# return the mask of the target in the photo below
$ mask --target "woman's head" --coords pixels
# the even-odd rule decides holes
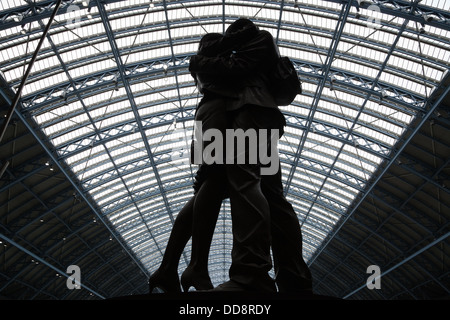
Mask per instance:
[[[199,43],[198,54],[208,56],[213,56],[218,54],[220,49],[219,45],[220,41],[223,37],[223,35],[219,33],[208,33],[202,37]]]

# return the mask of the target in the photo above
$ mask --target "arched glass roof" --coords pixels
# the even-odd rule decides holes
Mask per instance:
[[[449,68],[450,54],[449,2],[442,0],[404,1],[162,1],[74,0],[62,2],[24,88],[17,113],[32,125],[33,130],[43,133],[50,153],[49,165],[56,165],[74,180],[81,197],[91,204],[94,216],[109,226],[113,236],[124,245],[149,275],[159,266],[174,221],[180,209],[193,194],[192,183],[196,168],[186,163],[187,154],[186,138],[192,134],[194,111],[201,98],[188,71],[189,58],[195,53],[199,39],[208,32],[224,32],[228,25],[241,16],[250,18],[262,29],[269,31],[277,41],[281,54],[291,58],[303,83],[303,91],[290,106],[280,107],[287,120],[286,133],[279,145],[285,191],[297,214],[302,227],[306,262],[312,262],[356,203],[372,185],[374,175],[381,166],[395,157],[396,147],[413,121],[424,114],[430,97],[439,86]],[[17,89],[57,1],[2,0],[0,4],[0,70],[12,89]],[[229,201],[224,201],[210,253],[210,272],[214,285],[227,279],[232,239]],[[184,271],[191,252],[187,246],[179,269]]]

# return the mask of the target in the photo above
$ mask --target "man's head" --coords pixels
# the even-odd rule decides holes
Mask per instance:
[[[227,29],[225,35],[231,37],[246,37],[244,38],[255,36],[259,30],[257,26],[250,20],[245,18],[239,18],[239,19],[232,23]]]

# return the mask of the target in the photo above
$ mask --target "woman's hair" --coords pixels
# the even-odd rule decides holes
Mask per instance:
[[[208,33],[202,37],[199,43],[199,47],[197,53],[197,54],[211,57],[219,54],[221,50],[221,45],[220,41],[223,37],[223,35],[219,33]]]

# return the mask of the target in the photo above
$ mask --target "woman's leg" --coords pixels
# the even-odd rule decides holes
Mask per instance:
[[[199,171],[202,171],[202,181],[201,186],[198,190],[194,204],[192,231],[192,247],[190,264],[183,274],[181,279],[183,288],[186,290],[192,285],[198,290],[212,289],[212,285],[208,273],[208,260],[210,247],[217,219],[226,188],[224,164],[202,164]],[[196,116],[196,121],[201,121],[203,133],[207,130],[212,129],[217,129],[225,133],[226,123],[226,110],[223,102],[219,99],[205,99],[198,110]],[[201,141],[202,151],[212,141]]]
[[[192,233],[192,227],[193,211],[195,199],[195,194],[183,207],[175,220],[163,258],[160,266],[151,276],[149,280],[149,289],[151,294],[153,289],[157,287],[166,292],[181,292],[178,274],[178,267],[180,258],[185,247]]]
[[[192,225],[193,214],[193,210],[196,196],[194,195],[184,206],[176,218],[169,239],[160,267],[160,269],[167,271],[177,271],[180,258],[187,242],[188,242],[192,234],[192,230],[190,226]]]
[[[225,191],[224,176],[224,171],[214,165],[207,167],[207,177],[202,183],[196,195],[194,204],[192,230],[192,246],[190,263],[181,278],[181,283],[185,292],[192,286],[199,290],[205,290],[213,288],[208,271],[208,261],[210,248],[217,220]]]
[[[224,198],[225,188],[226,184],[224,170],[218,166],[214,166],[209,167],[207,179],[203,183],[196,197],[194,204],[192,239],[192,252],[190,265],[196,269],[203,272],[207,272],[209,250],[221,205]]]

